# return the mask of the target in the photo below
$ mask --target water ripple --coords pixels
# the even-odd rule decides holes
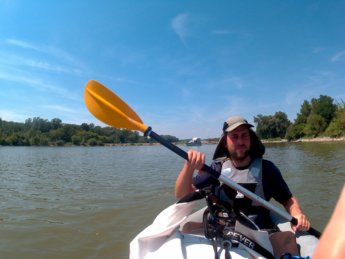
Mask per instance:
[[[128,258],[128,243],[135,235],[153,220],[157,213],[175,201],[173,191],[177,175],[183,164],[182,159],[160,146],[138,147],[0,147],[0,224],[1,228],[0,247],[0,258]],[[268,145],[265,157],[274,161],[281,170],[292,191],[299,199],[303,208],[317,228],[322,230],[329,217],[345,179],[345,143],[332,144],[299,143],[295,144]],[[209,162],[215,145],[197,147],[205,153]]]

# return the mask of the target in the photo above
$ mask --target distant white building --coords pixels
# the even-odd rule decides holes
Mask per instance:
[[[196,137],[194,137],[194,138],[187,142],[186,145],[189,146],[200,146],[202,145],[201,140],[200,138]]]

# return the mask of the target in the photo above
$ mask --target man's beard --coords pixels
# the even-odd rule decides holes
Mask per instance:
[[[248,148],[247,150],[243,151],[236,151],[230,152],[230,157],[235,160],[240,161],[242,161],[246,159],[250,154],[250,152]]]

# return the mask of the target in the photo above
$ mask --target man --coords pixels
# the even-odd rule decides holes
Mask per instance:
[[[239,116],[235,116],[229,118],[224,124],[223,129],[223,133],[217,146],[213,157],[214,161],[211,166],[213,169],[226,174],[234,181],[245,186],[254,185],[253,191],[259,196],[266,200],[273,198],[282,204],[288,213],[298,220],[298,224],[292,227],[294,231],[298,230],[307,231],[310,227],[310,223],[307,217],[301,211],[298,201],[291,193],[278,168],[270,161],[262,159],[265,149],[263,145],[255,133],[252,129],[253,125],[249,124],[245,119]],[[200,170],[205,162],[205,154],[193,150],[188,150],[188,159],[185,163],[176,181],[175,190],[175,196],[179,199],[196,190],[212,184],[219,184],[219,182]],[[249,213],[257,211],[263,207],[257,206],[250,202],[242,202],[246,198],[237,193],[235,200],[241,202],[236,202],[241,210]],[[193,180],[193,174],[195,170],[199,170],[198,174]],[[230,193],[229,190],[224,190],[224,193]],[[224,189],[231,188],[226,186]]]

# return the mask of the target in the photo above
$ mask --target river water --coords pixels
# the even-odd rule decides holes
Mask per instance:
[[[130,240],[151,222],[162,209],[175,202],[173,191],[175,180],[183,163],[182,159],[162,146],[130,146],[128,147],[0,147],[0,258],[128,258]],[[275,162],[281,170],[293,193],[299,200],[305,213],[310,217],[313,227],[322,232],[330,216],[345,180],[345,142],[334,142],[332,143],[289,143],[267,145],[265,157]],[[215,147],[213,144],[196,147],[210,158]]]

